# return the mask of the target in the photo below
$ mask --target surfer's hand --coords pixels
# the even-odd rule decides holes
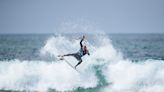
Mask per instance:
[[[83,35],[82,39],[85,39],[85,36]]]

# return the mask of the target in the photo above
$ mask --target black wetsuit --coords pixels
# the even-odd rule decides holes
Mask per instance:
[[[76,53],[63,55],[66,56],[74,56],[79,62],[78,63],[75,67],[76,69],[76,66],[78,66],[82,61],[81,57],[82,57],[87,54],[90,55],[88,51],[87,50],[83,50],[83,43],[82,45],[83,38],[80,42],[80,50]]]

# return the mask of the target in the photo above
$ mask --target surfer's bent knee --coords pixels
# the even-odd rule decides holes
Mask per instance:
[[[81,60],[77,63],[80,64],[82,63],[82,60]]]

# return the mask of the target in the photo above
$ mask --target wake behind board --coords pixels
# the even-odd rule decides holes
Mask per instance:
[[[72,68],[79,73],[79,71],[74,68],[66,59],[63,58],[65,57],[62,57],[58,60],[63,60],[64,61]]]

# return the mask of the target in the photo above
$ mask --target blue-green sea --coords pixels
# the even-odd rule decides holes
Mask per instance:
[[[64,34],[60,35],[52,34],[0,34],[0,89],[2,92],[15,91],[21,92],[23,91],[32,92],[36,91],[37,92],[164,92],[164,34],[94,34]],[[87,46],[90,52],[90,56],[86,55],[82,57],[83,61],[77,68],[78,72],[72,68],[64,61],[59,60],[58,55],[60,55],[77,52],[81,48],[79,43],[82,35],[86,35],[86,39],[83,44]],[[73,57],[64,57],[73,67],[79,62]]]

